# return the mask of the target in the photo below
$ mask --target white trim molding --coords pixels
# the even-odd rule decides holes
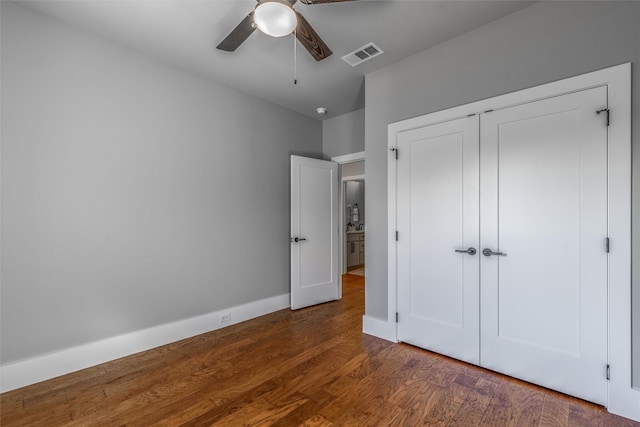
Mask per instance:
[[[341,180],[344,184],[344,182],[353,181],[360,181],[365,179],[365,175],[352,175],[354,176],[342,177],[341,176]]]
[[[413,129],[436,124],[491,110],[495,110],[591,88],[606,86],[608,93],[608,108],[611,112],[611,122],[608,129],[609,193],[609,237],[612,241],[609,256],[608,329],[608,357],[610,368],[610,379],[608,383],[608,411],[640,422],[640,391],[632,388],[631,305],[631,63],[620,65],[456,107],[390,124],[388,128],[388,219],[389,242],[388,247],[388,318],[386,323],[391,325],[397,309],[397,259],[395,234],[396,230],[396,162],[397,134]],[[397,341],[397,330],[390,340]]]
[[[5,365],[0,366],[0,392],[5,392],[113,360],[225,327],[290,307],[290,293],[280,295],[174,322],[105,339]],[[221,315],[230,315],[230,322],[220,324]]]
[[[375,317],[368,315],[363,315],[363,333],[387,340],[388,341],[397,342],[396,337],[396,332],[395,323],[391,324],[387,321],[383,319],[379,319]]]
[[[352,153],[344,155],[332,157],[331,160],[337,163],[342,164],[350,163],[365,160],[365,153],[366,152],[362,151],[360,152]]]

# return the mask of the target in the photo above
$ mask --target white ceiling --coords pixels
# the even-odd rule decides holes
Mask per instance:
[[[275,39],[256,31],[233,53],[219,51],[215,47],[255,6],[256,0],[21,0],[16,3],[38,12],[52,16],[162,60],[180,68],[206,77],[314,118],[326,119],[364,107],[364,75],[406,57],[481,26],[530,5],[530,1],[473,1],[364,0],[342,3],[307,5],[298,2],[294,7],[309,21],[333,52],[332,56],[318,63],[297,43],[297,85],[293,85],[294,69],[294,36]],[[385,53],[353,69],[339,58],[369,42],[375,42]],[[314,111],[319,106],[327,107],[328,115],[320,117]]]

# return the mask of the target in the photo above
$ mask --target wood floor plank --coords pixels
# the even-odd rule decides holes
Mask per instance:
[[[428,383],[408,404],[403,417],[402,425],[409,426],[413,426],[422,425],[427,416],[440,401],[441,396],[445,393],[446,389],[438,385],[432,383]]]
[[[389,403],[406,410],[414,400],[415,396],[419,394],[424,389],[427,384],[427,382],[421,372],[421,371],[429,366],[429,359],[425,359],[420,366],[418,366],[404,382],[402,385],[397,387],[388,398]]]
[[[481,426],[482,419],[489,403],[490,399],[484,396],[472,393],[470,393],[458,410],[452,419],[451,424],[462,427]]]
[[[512,425],[511,416],[512,407],[513,405],[510,399],[509,390],[509,384],[503,380],[497,387],[496,391],[489,404],[483,416],[481,424],[485,426],[500,425]]]
[[[50,412],[26,413],[16,420],[17,419],[11,419],[11,421],[5,422],[1,422],[0,425],[5,426],[9,425],[26,426],[65,426],[72,422],[71,414],[67,411],[62,409],[55,409]]]
[[[241,417],[240,422],[235,424],[246,423],[249,425],[262,426],[271,426],[287,416],[289,414],[310,401],[308,397],[299,393],[295,393],[289,397],[286,401],[282,401],[277,404],[270,403],[273,407],[272,411],[264,412],[264,410],[246,422]],[[266,401],[263,397],[260,398]]]
[[[191,412],[194,406],[193,404],[184,409],[187,416],[190,412],[193,416],[180,424],[174,424],[172,425],[193,426],[211,425],[218,422],[223,419],[229,419],[234,415],[260,398],[264,394],[274,389],[278,386],[271,381],[267,381],[227,401],[211,401],[212,405],[208,411],[199,413]],[[274,406],[262,398],[263,402],[259,402],[265,405],[269,404],[270,408]]]
[[[561,427],[569,425],[569,414],[570,404],[568,400],[559,398],[550,394],[544,396],[543,404],[541,413],[540,422],[540,426],[557,427]]]
[[[468,388],[455,383],[453,383],[441,393],[438,400],[432,408],[426,415],[423,420],[423,424],[427,424],[433,426],[446,426],[450,424],[466,400],[471,390]]]
[[[239,426],[248,427],[252,427],[260,425],[261,417],[270,416],[276,407],[262,398],[258,398],[250,402],[223,418],[216,421],[214,425],[221,427],[235,427]],[[197,425],[209,425],[207,424],[194,424]],[[191,425],[190,423],[185,425]]]
[[[375,401],[359,401],[355,406],[361,413],[365,415],[368,421],[366,425],[388,426],[399,425],[405,411],[396,406],[383,400],[377,400]]]
[[[362,427],[372,425],[376,425],[374,420],[374,424],[369,424],[371,421],[367,416],[358,409],[354,407],[350,407],[345,411],[334,421],[334,425],[342,426],[357,427]]]
[[[261,426],[286,427],[447,425],[452,426],[497,426],[520,425],[636,427],[640,424],[607,413],[604,408],[405,344],[396,344],[362,333],[362,316],[364,312],[364,280],[362,276],[346,275],[343,280],[343,299],[296,311],[283,310],[261,317],[0,395],[0,426],[128,426]]]
[[[279,386],[264,396],[269,402],[277,403],[295,393],[314,388],[324,377],[339,369],[345,362],[345,360],[336,356],[334,352],[328,351],[308,361],[298,367],[300,369],[293,369],[273,379]]]
[[[298,426],[301,427],[329,427],[333,426],[333,423],[332,423],[321,415],[314,415]]]
[[[342,392],[336,394],[328,390],[330,394],[334,394],[334,399],[327,405],[321,409],[320,414],[336,424],[342,417],[345,413],[354,409],[355,403],[369,395],[369,394],[376,385],[371,376],[368,376],[360,380],[350,379],[350,387],[342,389]],[[355,413],[351,415],[355,417]]]
[[[314,399],[308,398],[307,402],[306,402],[284,416],[272,424],[272,427],[285,427],[303,425],[316,416],[322,404]]]

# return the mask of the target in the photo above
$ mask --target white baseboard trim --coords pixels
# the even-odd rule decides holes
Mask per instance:
[[[396,331],[396,324],[389,322],[385,320],[370,316],[364,314],[363,319],[363,333],[387,340],[393,342],[397,342]]]
[[[609,403],[607,408],[608,412],[640,422],[640,390],[633,389],[629,384],[620,383],[616,384],[609,384]]]
[[[20,361],[0,366],[0,392],[5,392],[93,366],[143,351],[232,325],[289,307],[290,303],[290,293],[280,295],[182,320],[153,327],[113,337]],[[222,314],[230,314],[230,321],[223,324],[219,323]]]

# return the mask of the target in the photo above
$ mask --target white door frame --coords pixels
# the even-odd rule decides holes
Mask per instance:
[[[631,306],[631,63],[620,65],[456,107],[390,124],[388,128],[388,260],[388,313],[387,324],[395,330],[396,338],[395,315],[397,308],[397,259],[395,234],[396,230],[396,152],[398,134],[405,131],[491,110],[499,109],[599,86],[608,86],[608,108],[611,112],[611,124],[608,130],[609,184],[609,236],[611,240],[611,251],[609,255],[608,330],[608,348],[610,371],[607,408],[610,412],[640,421],[640,390],[632,389]]]
[[[365,180],[365,175],[352,176],[345,179],[342,175],[342,167],[339,168],[340,178],[340,205],[339,232],[341,244],[339,250],[341,265],[341,274],[339,279],[341,295],[342,293],[342,276],[346,271],[346,255],[345,250],[346,230],[344,229],[345,217],[345,182],[352,180]],[[365,160],[365,151],[358,152],[334,157],[330,159],[341,166],[345,164],[352,163]]]

